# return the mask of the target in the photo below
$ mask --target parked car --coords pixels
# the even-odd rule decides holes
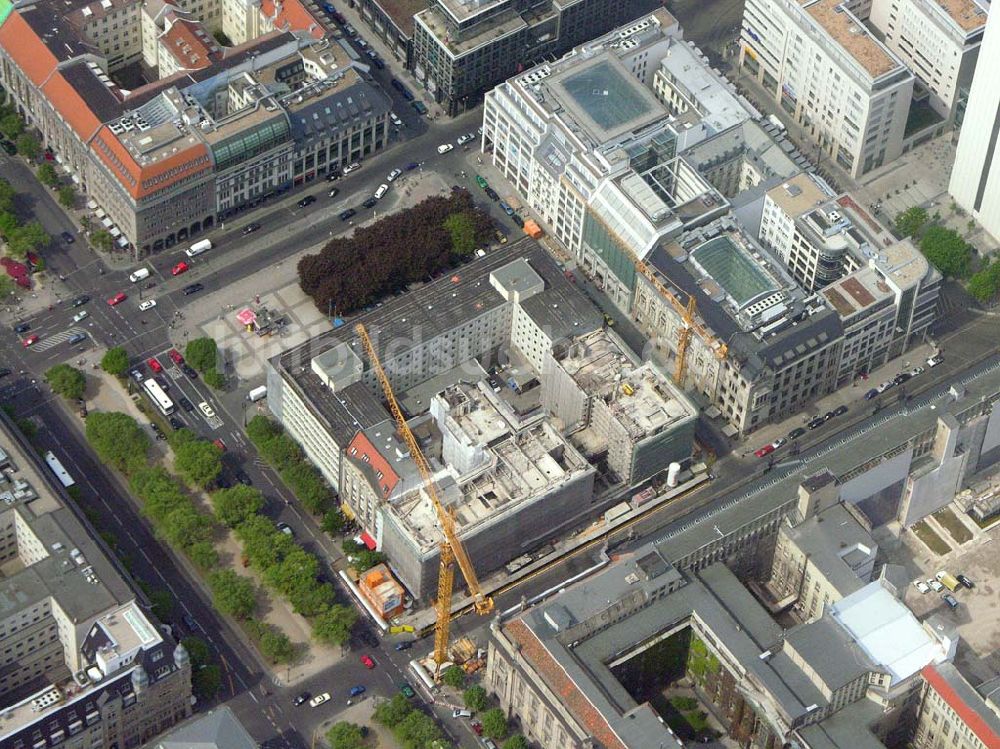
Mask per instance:
[[[832,410],[827,412],[823,415],[823,420],[828,421],[836,417],[836,413]]]
[[[346,221],[356,215],[356,210],[352,208],[349,208],[340,213],[339,217],[341,221]]]
[[[316,202],[315,196],[311,195],[307,195],[298,201],[297,205],[301,208],[304,208]]]
[[[328,197],[333,198],[339,195],[340,190],[338,188],[334,187],[329,191],[328,196]]]
[[[406,682],[402,682],[399,687],[401,692],[406,699],[411,699],[415,697],[415,692],[410,684]]]
[[[924,373],[924,368],[919,366],[912,369],[910,373],[912,377],[916,377]]]
[[[945,588],[940,582],[935,579],[931,578],[926,581],[927,585],[935,592],[940,592]]]
[[[294,532],[292,528],[286,523],[281,522],[276,525],[277,529],[281,532],[291,537],[294,537]]]
[[[119,304],[127,299],[127,295],[123,292],[119,292],[107,300],[108,305],[115,306]]]
[[[820,415],[820,416],[815,417],[807,423],[807,426],[810,430],[815,429],[824,424],[826,420],[824,416]]]
[[[375,192],[373,197],[377,200],[381,200],[385,196],[389,189],[389,185],[386,183],[382,183]]]
[[[404,126],[403,122],[394,112],[390,112],[389,115],[390,120],[395,127],[399,128]]]
[[[927,583],[921,580],[917,580],[912,583],[921,594],[925,594],[930,592],[930,588]]]
[[[444,154],[450,152],[454,147],[451,143],[445,143],[447,144],[442,144],[437,147],[437,152],[440,154]]]
[[[311,699],[311,693],[307,692],[302,692],[293,699],[293,705],[300,706],[305,703]]]
[[[375,663],[371,656],[365,654],[360,657],[361,661],[366,668],[371,669],[375,669]]]
[[[900,385],[912,378],[912,374],[909,372],[901,372],[894,377],[893,381],[896,385]]]
[[[251,486],[252,482],[249,476],[244,472],[238,469],[235,473],[235,477],[238,482],[246,486]]]
[[[82,310],[76,314],[72,317],[73,322],[80,322],[89,316],[87,310]]]
[[[253,222],[244,227],[242,231],[242,235],[247,235],[253,233],[257,231],[261,228],[261,224]]]
[[[63,231],[60,235],[61,239],[67,244],[71,244],[75,243],[75,237],[71,233],[67,231]]]
[[[22,334],[30,330],[30,323],[24,322],[15,326],[14,329],[15,333]]]
[[[452,712],[452,718],[472,718],[472,712],[465,709],[455,708]]]
[[[402,170],[396,168],[389,173],[387,177],[387,182],[392,183],[396,179],[402,174]]]
[[[760,448],[755,451],[755,457],[762,458],[775,451],[775,447],[771,444],[767,444]]]
[[[832,411],[835,417],[844,415],[844,414],[848,413],[849,409],[846,404],[842,404]]]
[[[968,589],[973,589],[975,586],[974,582],[963,574],[956,574],[956,578],[962,586]]]
[[[188,271],[190,266],[186,262],[182,261],[174,265],[171,271],[173,276],[177,276],[182,274]]]
[[[223,453],[227,451],[227,447],[224,441],[220,438],[213,439],[213,444],[219,451]]]
[[[200,283],[195,283],[188,286],[184,287],[183,291],[184,295],[191,295],[200,291],[204,289],[204,285]]]
[[[478,736],[482,736],[483,732],[483,725],[478,721],[476,721],[471,724],[472,731]]]
[[[165,378],[160,376],[155,376],[154,379],[164,392],[168,392],[171,388],[169,381]]]
[[[141,301],[138,307],[140,311],[146,311],[156,306],[157,304],[156,300],[152,299]]]
[[[943,356],[940,352],[930,357],[925,361],[928,367],[932,368],[943,362]]]
[[[799,438],[807,433],[807,429],[801,427],[797,427],[790,432],[787,437],[788,440],[794,440]]]
[[[876,398],[880,393],[875,387],[865,393],[864,397],[866,400],[870,400]]]
[[[350,690],[350,696],[355,697],[365,693],[366,689],[363,685],[355,685]]]
[[[364,200],[362,204],[364,208],[372,208],[377,204],[377,200],[374,196],[370,196]]]
[[[146,378],[144,373],[138,368],[132,368],[129,373],[130,377],[138,384],[142,384]]]
[[[412,641],[406,640],[408,641],[403,641],[396,644],[394,649],[397,651],[402,651],[410,649],[412,646]]]
[[[494,235],[499,243],[502,245],[507,243],[508,240],[505,234],[498,230],[494,230]]]
[[[151,357],[147,360],[147,364],[154,373],[158,373],[162,372],[163,368],[159,361],[155,357]]]
[[[353,162],[343,167],[343,174],[346,175],[356,170],[361,168],[361,164],[358,162]]]
[[[184,428],[184,424],[178,417],[174,416],[170,416],[168,421],[172,428],[176,430]]]
[[[172,348],[168,352],[168,357],[177,365],[182,365],[185,361],[183,356],[177,350]]]
[[[73,308],[82,306],[90,301],[89,295],[81,295],[75,298],[74,298],[71,304]]]
[[[949,593],[943,593],[942,598],[949,607],[950,609],[954,610],[958,608],[959,602]]]
[[[457,142],[458,146],[462,146],[471,141],[476,137],[474,133],[467,133],[458,137]]]

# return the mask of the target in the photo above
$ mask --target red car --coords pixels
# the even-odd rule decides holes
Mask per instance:
[[[226,452],[226,446],[223,440],[218,438],[213,440],[213,444],[222,452]]]
[[[171,271],[173,276],[177,276],[189,270],[189,266],[186,262],[182,261],[174,266]]]
[[[123,292],[119,292],[112,297],[107,300],[107,303],[111,306],[115,306],[119,304],[125,300],[128,296]]]
[[[362,655],[360,659],[363,664],[364,664],[366,668],[371,669],[375,669],[375,663],[373,659],[368,655]]]
[[[182,355],[175,349],[171,349],[168,353],[169,358],[178,366],[183,365],[184,361],[185,361]]]
[[[147,364],[154,373],[162,373],[163,368],[157,359],[152,357],[147,360]]]
[[[482,736],[483,732],[483,727],[480,722],[476,721],[471,724],[471,729],[475,732],[477,736]]]
[[[773,444],[768,444],[755,451],[755,456],[759,458],[764,457],[773,452],[775,448]]]
[[[39,340],[39,335],[33,334],[22,340],[22,345],[27,348]]]

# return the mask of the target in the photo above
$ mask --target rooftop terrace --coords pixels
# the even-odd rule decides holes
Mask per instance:
[[[900,68],[902,64],[879,42],[875,39],[862,23],[846,10],[844,0],[805,0],[804,7],[820,27],[824,29],[840,47],[844,49],[874,79]]]

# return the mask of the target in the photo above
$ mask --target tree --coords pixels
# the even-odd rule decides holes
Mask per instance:
[[[32,221],[19,227],[10,234],[8,241],[8,250],[11,255],[22,260],[30,252],[43,248],[52,240],[38,221]]]
[[[395,727],[394,732],[401,741],[405,749],[423,749],[442,737],[440,731],[432,718],[419,710],[411,709],[410,713]]]
[[[41,183],[49,187],[53,187],[59,184],[60,181],[59,176],[54,167],[50,162],[46,161],[40,165],[37,171],[37,177]]]
[[[185,549],[196,543],[209,540],[213,530],[210,518],[200,512],[189,502],[173,510],[167,515],[162,524],[162,532],[167,541],[178,548]]]
[[[392,729],[399,725],[413,710],[407,699],[401,694],[397,693],[389,700],[381,703],[377,705],[373,713],[373,719],[380,724]]]
[[[9,211],[0,212],[0,235],[6,238],[12,237],[19,226],[19,222],[15,214]]]
[[[33,135],[29,133],[23,133],[18,136],[15,144],[17,151],[27,159],[33,161],[38,158],[41,153],[41,145],[38,139]]]
[[[248,423],[246,429],[247,435],[255,445],[259,446],[264,442],[275,436],[279,435],[283,433],[282,427],[278,423],[271,420],[265,416],[259,414],[252,417]]]
[[[894,224],[895,233],[901,238],[916,236],[928,221],[928,214],[926,210],[918,206],[914,206],[898,214],[895,219]]]
[[[292,549],[281,558],[279,562],[270,566],[263,571],[263,579],[265,584],[277,591],[287,595],[305,580],[315,581],[319,571],[318,559],[300,547],[293,545]]]
[[[222,569],[211,573],[208,578],[214,601],[218,609],[225,614],[233,616],[239,619],[245,619],[251,616],[256,606],[256,595],[252,581],[239,575],[231,569]]]
[[[463,694],[463,701],[465,705],[469,710],[477,712],[484,710],[487,704],[487,695],[486,690],[481,686],[475,685],[465,690]]]
[[[451,215],[445,220],[444,225],[451,237],[451,250],[455,255],[464,256],[472,254],[476,247],[476,227],[471,217],[465,213],[456,213]]]
[[[107,252],[111,250],[113,245],[113,236],[106,229],[99,229],[90,234],[90,242],[96,249]]]
[[[12,186],[7,180],[0,178],[0,212],[12,212],[14,207],[14,200],[16,192]]]
[[[326,512],[323,517],[321,524],[321,530],[331,535],[336,535],[342,532],[346,526],[347,520],[343,512],[337,507]]]
[[[339,721],[330,728],[326,735],[327,742],[331,749],[362,749],[366,746],[364,731],[360,726],[346,721]]]
[[[205,372],[211,369],[215,369],[218,353],[217,345],[213,338],[206,337],[202,337],[190,340],[185,347],[185,358],[190,366],[201,372]]]
[[[11,294],[15,291],[15,283],[12,278],[4,273],[5,274],[0,274],[0,300],[1,300]]]
[[[322,643],[332,645],[343,645],[349,641],[352,629],[357,620],[357,613],[354,608],[338,604],[332,606],[313,620],[313,638]]]
[[[156,588],[148,592],[152,612],[156,618],[161,621],[165,621],[171,617],[175,604],[175,600],[173,595],[170,591],[160,588]]]
[[[335,591],[330,583],[322,583],[317,580],[302,579],[290,590],[285,593],[295,612],[308,617],[314,617],[322,614],[330,608],[335,598]]]
[[[508,726],[507,719],[502,709],[498,708],[493,708],[482,713],[480,718],[483,728],[484,734],[489,737],[497,740],[505,738],[508,731]]]
[[[66,185],[59,188],[58,195],[59,203],[64,207],[71,208],[75,205],[76,199],[76,192],[73,187]]]
[[[218,553],[211,541],[206,540],[193,543],[184,550],[193,563],[200,569],[204,571],[211,570],[217,567],[219,560]]]
[[[24,130],[24,123],[18,115],[14,114],[10,114],[3,116],[0,120],[0,133],[9,140],[16,141],[18,137]]]
[[[198,699],[207,701],[213,699],[221,688],[221,671],[219,666],[212,664],[203,667],[197,671],[192,673],[192,689],[195,695]]]
[[[287,663],[292,661],[295,655],[294,647],[286,635],[282,632],[267,627],[262,633],[260,639],[260,650],[263,655],[274,663]]]
[[[260,512],[264,505],[264,499],[260,490],[240,484],[230,488],[218,490],[211,495],[212,505],[217,518],[227,527],[234,528]]]
[[[86,379],[82,371],[67,364],[60,364],[52,367],[46,371],[45,378],[54,392],[69,400],[78,400],[82,398],[86,387]]]
[[[528,741],[522,734],[515,734],[506,740],[502,746],[502,749],[528,749]]]
[[[211,652],[207,643],[203,640],[195,636],[189,636],[182,639],[181,642],[188,654],[191,662],[192,672],[211,662]]]
[[[225,376],[220,373],[217,369],[213,368],[205,371],[203,377],[206,384],[216,390],[221,390],[225,388],[226,384]]]
[[[952,230],[939,226],[931,226],[924,234],[920,241],[920,249],[926,257],[943,275],[951,277],[963,277],[968,274],[971,266],[971,248],[962,237]]]
[[[118,377],[124,376],[129,367],[129,358],[126,350],[122,347],[113,347],[106,352],[101,361],[101,368],[108,373]]]
[[[221,451],[214,443],[203,440],[194,440],[178,446],[174,448],[176,468],[190,484],[202,488],[208,488],[216,481],[222,469]]]
[[[102,461],[127,474],[145,466],[149,442],[148,436],[131,416],[117,412],[93,412],[87,417],[85,430],[87,439]]]
[[[300,461],[286,467],[281,473],[282,480],[291,488],[304,508],[314,515],[322,513],[332,501],[334,495],[317,469],[310,464],[300,459]]]
[[[442,681],[447,685],[457,689],[464,688],[466,679],[465,671],[459,665],[451,665],[442,673]]]
[[[266,441],[260,445],[260,451],[263,457],[274,467],[281,471],[302,460],[303,456],[301,449],[295,441],[286,435],[280,434]]]
[[[970,278],[967,289],[974,298],[983,303],[993,300],[1000,292],[1000,259],[992,263],[976,273]]]

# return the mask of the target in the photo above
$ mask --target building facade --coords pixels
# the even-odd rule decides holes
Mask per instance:
[[[1000,83],[991,66],[1000,60],[1000,21],[995,13],[987,22],[979,57],[983,64],[977,66],[969,96],[969,103],[959,140],[949,185],[949,191],[957,204],[966,211],[994,238],[1000,238],[1000,158],[996,157],[997,140],[1000,133]]]
[[[814,0],[802,4],[793,0],[749,0],[745,7],[740,40],[740,64],[745,73],[752,75],[799,125],[805,128],[816,142],[818,153],[830,158],[855,178],[894,160],[902,153],[905,128],[913,92],[914,76],[902,61],[873,35],[842,0]]]

